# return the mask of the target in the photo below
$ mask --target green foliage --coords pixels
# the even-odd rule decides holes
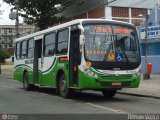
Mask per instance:
[[[1,62],[5,62],[3,61],[11,56],[10,55],[7,51],[8,50],[0,49],[0,56]]]
[[[48,28],[50,26],[55,25],[53,24],[58,23],[63,20],[64,20],[64,16],[63,18],[62,16],[58,18],[56,15],[57,13],[61,13],[65,8],[66,7],[70,5],[74,0],[18,0],[19,12],[20,10],[19,15],[22,16],[27,24],[34,25],[40,28],[40,30],[42,30]],[[17,0],[5,0],[5,2],[6,2],[14,6],[15,6],[16,3],[14,2]],[[56,4],[60,4],[64,7],[62,7],[59,9],[58,9],[54,7]],[[15,8],[16,7],[12,8],[15,9]]]

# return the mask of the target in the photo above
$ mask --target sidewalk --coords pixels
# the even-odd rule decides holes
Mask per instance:
[[[9,79],[13,79],[13,71],[11,70],[3,71],[2,69],[2,74],[0,74],[0,79],[3,78]]]
[[[12,65],[3,65],[2,64],[1,69],[2,74],[1,72],[0,77],[1,78],[13,79],[13,72],[14,66]]]
[[[120,91],[118,91],[119,93],[128,94],[139,96],[149,97],[158,98],[160,99],[160,74],[152,74],[151,77],[151,79],[147,80],[143,80],[143,78],[141,78],[141,82],[139,87],[137,88],[129,88],[123,89]]]

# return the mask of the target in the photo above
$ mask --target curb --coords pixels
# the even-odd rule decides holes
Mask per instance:
[[[139,94],[131,93],[119,92],[119,91],[116,93],[129,95],[141,97],[153,98],[160,99],[160,97],[148,95]]]
[[[1,76],[0,74],[0,78],[11,79],[13,79],[13,77],[8,77],[4,75]]]

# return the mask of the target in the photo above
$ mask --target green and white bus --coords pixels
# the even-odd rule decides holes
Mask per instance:
[[[75,90],[97,90],[102,91],[103,95],[107,97],[113,97],[117,91],[123,88],[135,88],[139,86],[140,80],[141,60],[139,44],[138,36],[136,30],[134,26],[128,23],[121,22],[103,19],[78,19],[38,32],[16,39],[14,69],[14,79],[23,82],[23,88],[28,91],[35,86],[44,86],[48,87],[55,88],[60,95],[60,96],[65,98],[69,97],[73,94]]]

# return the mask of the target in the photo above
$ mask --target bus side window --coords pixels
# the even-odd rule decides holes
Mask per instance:
[[[27,45],[28,43],[27,48],[27,58],[32,58],[33,56],[33,39],[28,40],[28,41]]]
[[[20,57],[20,43],[16,43],[16,47],[15,54],[17,61]]]
[[[27,45],[27,41],[23,41],[21,44],[21,59],[25,59],[26,57],[26,51]]]
[[[67,54],[68,48],[68,44],[69,34],[69,30],[67,29],[65,29],[58,32],[58,38],[57,49],[56,53],[59,54]]]
[[[50,33],[46,35],[45,34],[44,45],[44,56],[53,56],[55,52],[55,33]]]

